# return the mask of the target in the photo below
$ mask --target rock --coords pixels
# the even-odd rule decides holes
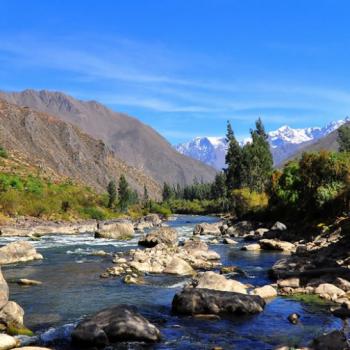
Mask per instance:
[[[19,329],[24,328],[23,319],[24,315],[24,311],[16,302],[10,301],[0,310],[0,323],[5,324],[7,328],[8,327],[12,327],[17,328]]]
[[[336,330],[327,334],[319,336],[312,341],[311,348],[314,350],[342,350],[349,349],[349,348],[345,334],[340,331]]]
[[[140,245],[148,247],[153,247],[160,243],[164,243],[165,245],[172,246],[176,246],[178,242],[177,241],[178,239],[176,230],[168,227],[163,227],[161,228],[160,228],[155,231],[149,233],[145,236],[141,237],[141,238],[138,243]]]
[[[15,349],[18,350],[52,350],[50,349],[45,347],[44,349],[44,347],[30,346],[26,346],[24,347],[20,347]]]
[[[194,229],[193,234],[196,235],[221,235],[221,231],[220,229],[221,223],[213,223],[211,224],[207,223],[203,223],[201,224],[197,224]]]
[[[242,247],[241,250],[250,251],[260,251],[261,249],[261,248],[260,244],[256,243],[252,243],[254,244],[249,244]]]
[[[1,267],[0,270],[0,309],[1,309],[7,304],[9,297],[9,288],[7,283],[2,274]]]
[[[244,270],[237,266],[225,266],[220,269],[220,274],[236,274],[240,275],[244,277],[249,277],[249,276]]]
[[[247,289],[245,285],[238,281],[234,280],[227,279],[224,275],[221,275],[211,271],[207,271],[200,275],[196,282],[196,288],[201,288],[215,290],[247,294]]]
[[[249,293],[252,295],[257,295],[264,299],[268,299],[273,298],[277,296],[277,292],[275,288],[270,285],[264,285],[266,286],[256,288]]]
[[[294,244],[289,242],[277,240],[275,239],[263,239],[259,241],[259,242],[261,249],[270,250],[275,250],[289,252],[295,251],[295,249],[296,249]]]
[[[99,238],[116,239],[121,240],[128,239],[132,237],[134,233],[134,229],[133,224],[129,221],[115,221],[117,222],[112,222],[100,223],[96,232],[95,233],[95,238]]]
[[[175,295],[172,304],[172,311],[176,314],[190,315],[201,314],[241,314],[253,314],[262,312],[266,302],[258,296],[255,296],[238,293],[195,288],[187,288]]]
[[[324,298],[330,299],[335,298],[335,299],[344,295],[345,295],[345,292],[339,288],[332,284],[328,283],[322,283],[324,284],[320,284],[315,290],[315,294],[317,294]]]
[[[337,277],[334,283],[336,286],[346,292],[349,292],[350,290],[350,282],[347,280],[343,278],[339,277]]]
[[[11,349],[16,348],[17,345],[19,345],[17,340],[13,337],[6,334],[0,334],[0,350],[7,350]]]
[[[278,287],[281,288],[289,287],[294,288],[299,288],[300,284],[300,279],[296,277],[291,277],[291,278],[279,280],[277,282]]]
[[[185,276],[188,275],[192,275],[194,274],[194,270],[192,269],[191,265],[184,260],[175,256],[176,257],[173,257],[169,264],[168,263],[166,267],[162,273],[179,275]]]
[[[224,244],[231,244],[229,245],[237,244],[238,242],[232,239],[228,238],[224,238],[223,241]]]
[[[296,313],[293,313],[289,315],[288,318],[287,318],[290,323],[294,324],[294,325],[298,323],[300,318],[300,315]]]
[[[160,226],[162,224],[162,220],[160,218],[158,214],[152,213],[153,214],[149,214],[143,217],[143,221],[151,223],[154,227],[156,226]]]
[[[81,321],[72,333],[72,344],[84,347],[103,347],[112,343],[123,341],[138,341],[155,342],[160,340],[160,333],[156,326],[155,326],[137,312],[136,308],[124,305],[118,305],[111,308],[104,309],[96,314]]]
[[[153,227],[153,224],[150,222],[146,222],[142,221],[138,223],[134,226],[135,231],[141,232],[145,230],[145,229],[149,229]]]
[[[17,282],[17,284],[27,286],[35,286],[40,285],[43,283],[40,281],[28,279],[19,279]]]
[[[0,265],[22,262],[26,262],[30,261],[43,259],[42,255],[38,253],[32,244],[26,241],[17,241],[8,244],[0,248]]]
[[[144,284],[144,282],[143,278],[138,277],[138,276],[136,277],[132,275],[126,275],[123,280],[124,283],[129,284],[133,284],[137,285]]]
[[[254,235],[259,237],[263,237],[265,233],[269,232],[269,229],[265,228],[257,228],[259,229],[255,230]]]
[[[276,231],[283,231],[287,230],[287,229],[286,225],[278,221],[271,227],[271,230]]]

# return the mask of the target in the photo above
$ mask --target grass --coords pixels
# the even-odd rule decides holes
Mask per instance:
[[[325,305],[329,305],[330,303],[329,301],[321,298],[317,295],[313,294],[295,294],[291,296],[288,296],[288,298],[296,301],[312,304]]]

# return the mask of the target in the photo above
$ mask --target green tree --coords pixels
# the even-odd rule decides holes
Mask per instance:
[[[342,152],[349,152],[350,150],[350,127],[347,125],[342,125],[338,130],[338,138],[337,140],[339,144],[339,151]]]
[[[171,200],[174,196],[174,192],[170,185],[165,182],[164,182],[163,186],[162,197],[164,202]]]
[[[227,195],[226,180],[226,176],[224,172],[219,172],[215,177],[215,179],[211,187],[211,195],[212,199],[218,199],[225,198]]]
[[[265,130],[260,117],[256,122],[256,128],[251,131],[251,135],[252,141],[243,147],[241,161],[241,181],[242,187],[247,187],[253,191],[262,192],[266,190],[270,180],[273,169],[273,160],[268,140],[268,136]]]
[[[114,205],[116,200],[117,194],[116,185],[114,180],[111,180],[108,184],[107,188],[108,198],[108,208],[112,208]]]
[[[119,181],[118,191],[119,199],[119,207],[122,212],[126,212],[128,208],[128,206],[130,202],[130,195],[129,186],[127,181],[124,175],[121,175]]]
[[[143,201],[144,205],[147,205],[149,201],[149,197],[148,190],[145,184],[144,186]]]
[[[228,190],[231,190],[235,188],[239,188],[241,185],[241,168],[242,154],[242,150],[239,144],[234,135],[234,133],[230,122],[228,120],[227,124],[227,128],[226,141],[228,145],[228,149],[226,154],[225,161],[227,167],[225,171],[226,175],[226,182]]]

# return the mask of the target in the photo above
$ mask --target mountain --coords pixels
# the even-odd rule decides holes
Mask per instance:
[[[160,198],[160,188],[159,184],[139,170],[128,165],[122,160],[118,158],[112,150],[101,141],[97,140],[86,134],[73,125],[58,119],[54,116],[36,111],[27,107],[19,107],[0,98],[0,144],[12,153],[15,153],[30,166],[35,166],[46,176],[58,175],[71,178],[80,183],[89,185],[100,191],[105,189],[110,179],[118,179],[120,175],[124,173],[132,187],[142,193],[145,184],[151,197]]]
[[[347,119],[332,122],[322,128],[318,127],[303,128],[295,129],[285,125],[274,131],[268,133],[271,150],[275,165],[280,165],[294,154],[328,135],[333,132],[346,122],[349,122],[348,117]],[[227,146],[226,141],[224,137],[198,137],[186,143],[175,146],[178,152],[199,160],[214,167],[219,170],[225,167],[225,157]],[[250,140],[242,140],[240,145],[242,145]]]
[[[128,164],[140,170],[160,183],[166,182],[172,184],[178,183],[182,185],[191,183],[195,177],[199,177],[206,181],[210,181],[214,178],[216,171],[211,167],[201,162],[180,154],[160,135],[150,127],[142,123],[138,120],[125,114],[115,112],[95,101],[81,101],[60,92],[27,90],[20,92],[1,92],[0,96],[9,102],[21,106],[26,106],[41,112],[50,114],[61,120],[75,125],[93,138],[101,140]]]

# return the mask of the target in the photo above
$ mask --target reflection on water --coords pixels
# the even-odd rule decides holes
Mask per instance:
[[[214,346],[220,346],[226,349],[271,349],[282,342],[291,346],[307,342],[322,331],[340,327],[340,322],[332,317],[324,307],[308,305],[284,298],[276,298],[267,305],[265,311],[259,315],[216,321],[207,321],[171,315],[171,302],[174,295],[186,283],[187,279],[168,276],[150,276],[146,278],[147,285],[137,286],[123,284],[119,279],[100,279],[99,274],[111,265],[111,256],[102,257],[93,255],[96,250],[111,252],[124,251],[137,246],[138,237],[126,242],[98,239],[94,239],[92,235],[78,236],[49,236],[32,242],[44,256],[44,260],[35,262],[4,267],[3,272],[8,281],[23,278],[35,279],[43,282],[41,286],[22,287],[10,282],[11,299],[17,301],[25,310],[25,320],[27,325],[34,330],[44,332],[44,339],[67,338],[74,324],[83,316],[115,304],[124,303],[136,305],[143,314],[160,327],[164,340],[160,343],[145,348],[160,349],[210,349]],[[236,277],[241,281],[255,285],[263,285],[269,282],[266,270],[281,257],[280,253],[265,252],[259,253],[240,251],[241,242],[236,246],[222,245],[211,246],[221,255],[223,264],[239,266],[247,272],[248,277]],[[169,225],[177,229],[181,240],[191,236],[194,224],[205,221],[214,222],[216,218],[192,216],[179,216],[176,221],[170,221]],[[294,311],[301,315],[301,324],[292,326],[287,320],[287,316]],[[128,345],[122,344],[115,349],[133,349],[146,347],[137,344]],[[14,239],[1,238],[0,244],[4,244]]]

